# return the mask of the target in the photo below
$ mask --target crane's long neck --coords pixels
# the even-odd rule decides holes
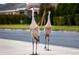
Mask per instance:
[[[49,11],[48,18],[48,23],[51,24],[50,21],[50,13]]]
[[[50,27],[51,26],[50,17],[50,12],[49,10],[48,16],[48,20],[46,26],[46,27]]]
[[[32,10],[32,21],[30,27],[32,29],[36,28],[37,26],[36,22],[35,21],[34,14],[34,10]]]
[[[32,23],[35,22],[34,15],[34,10],[32,10]]]

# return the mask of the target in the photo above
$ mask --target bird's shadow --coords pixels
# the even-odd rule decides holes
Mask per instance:
[[[52,50],[44,47],[45,50],[48,51],[52,51]]]
[[[31,55],[40,55],[37,53],[33,54],[35,53],[29,54]]]

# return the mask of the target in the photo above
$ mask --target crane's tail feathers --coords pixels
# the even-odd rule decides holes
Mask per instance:
[[[37,41],[39,42],[40,41],[39,36],[38,37],[34,37],[36,40]]]

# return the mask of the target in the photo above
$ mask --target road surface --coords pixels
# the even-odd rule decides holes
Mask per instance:
[[[38,47],[38,51],[39,55],[48,55],[63,54],[79,54],[79,32],[72,32],[58,31],[52,31],[50,38],[50,51],[46,51],[44,48],[44,39],[45,41],[44,36],[44,32],[42,31],[40,35],[40,41]],[[28,55],[32,53],[32,43],[30,42],[32,42],[31,38],[31,34],[30,31],[16,30],[4,30],[0,29],[0,55]]]

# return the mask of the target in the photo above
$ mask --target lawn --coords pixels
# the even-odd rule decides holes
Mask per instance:
[[[52,26],[52,29],[56,31],[58,30],[65,31],[79,31],[79,26]]]
[[[79,31],[79,26],[52,26],[52,30],[57,31]],[[29,29],[29,25],[23,24],[16,24],[12,25],[0,25],[0,29],[25,29],[23,30]],[[44,28],[44,26],[40,26],[40,29],[43,30]]]
[[[23,24],[13,24],[9,25],[0,25],[0,29],[29,29],[29,25]]]

